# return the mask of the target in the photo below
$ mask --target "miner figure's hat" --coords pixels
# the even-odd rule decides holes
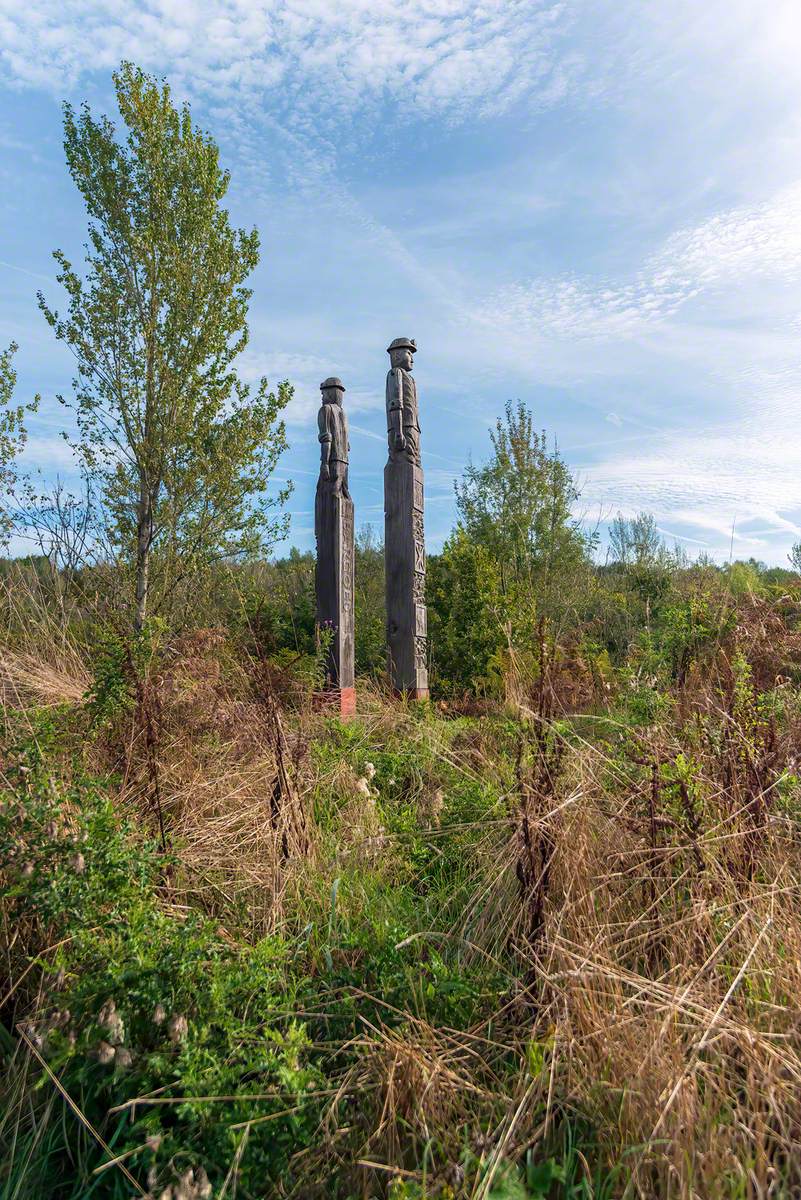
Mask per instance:
[[[413,354],[417,352],[416,340],[400,337],[393,340],[387,348],[387,352],[389,353],[394,350],[402,348],[411,350]]]
[[[320,384],[321,391],[335,388],[343,392],[346,390],[344,385],[340,379],[336,377],[329,377]]]

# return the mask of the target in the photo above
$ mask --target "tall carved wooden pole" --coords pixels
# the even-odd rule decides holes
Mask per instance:
[[[348,490],[348,421],[341,403],[345,389],[340,379],[331,377],[321,384],[322,399],[318,420],[321,461],[315,501],[315,530],[317,549],[315,580],[318,626],[331,639],[326,664],[326,698],[338,706],[341,716],[351,716],[355,710],[354,649],[354,506]]]
[[[424,488],[420,454],[420,429],[416,383],[411,373],[416,345],[412,339],[396,338],[388,348],[391,364],[386,383],[386,398],[389,456],[384,472],[387,641],[390,677],[396,691],[417,699],[428,698],[427,651],[427,617],[425,600]]]

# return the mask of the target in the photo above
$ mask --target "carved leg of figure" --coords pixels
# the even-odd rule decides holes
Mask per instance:
[[[348,469],[347,464],[340,461],[335,461],[331,466],[333,488],[334,494],[342,496],[346,499],[350,499],[347,483],[347,475]]]

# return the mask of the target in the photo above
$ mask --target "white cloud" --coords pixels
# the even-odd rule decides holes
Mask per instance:
[[[123,56],[158,70],[168,69],[179,88],[193,94],[203,91],[224,100],[234,96],[257,101],[266,94],[294,128],[309,130],[309,113],[331,133],[337,133],[342,113],[371,109],[387,99],[403,111],[462,120],[469,114],[500,113],[524,95],[546,106],[562,97],[581,66],[574,56],[558,48],[566,27],[568,6],[555,0],[488,0],[480,6],[465,0],[410,0],[402,6],[391,0],[148,0],[144,3],[116,3],[112,0],[2,0],[0,7],[0,42],[5,69],[16,82],[62,91],[89,71],[113,68]]]
[[[320,403],[320,383],[326,378],[336,373],[336,365],[332,366],[331,360],[319,355],[284,352],[269,354],[247,349],[237,364],[243,379],[252,386],[256,386],[262,377],[267,377],[271,388],[275,388],[279,381],[288,379],[294,387],[294,395],[284,414],[287,424],[305,427],[308,433],[314,432],[314,423]],[[383,405],[383,393],[376,389],[369,390],[346,384],[348,413],[372,412]]]
[[[510,357],[523,346],[534,378],[569,381],[576,389],[601,374],[628,384],[613,413],[599,402],[600,415],[613,424],[650,418],[656,427],[593,449],[592,457],[579,467],[583,508],[609,515],[651,510],[663,526],[678,527],[682,538],[693,533],[718,557],[755,555],[781,561],[786,546],[801,537],[801,366],[798,355],[798,313],[801,302],[801,181],[755,204],[736,206],[674,233],[650,254],[629,281],[544,277],[496,291],[480,318]],[[662,397],[681,389],[670,408],[649,406],[650,396]]]
[[[761,554],[776,559],[778,547],[801,537],[801,435],[795,435],[792,427],[769,418],[757,438],[746,421],[712,429],[660,434],[638,453],[621,446],[599,461],[581,468],[582,503],[609,516],[619,511],[628,516],[642,510],[652,511],[660,523],[700,532],[706,545],[720,557],[728,556],[734,530],[734,555]]]
[[[688,303],[700,295],[748,281],[767,279],[782,282],[801,279],[801,180],[758,205],[739,207],[714,216],[696,226],[674,232],[629,281],[600,281],[587,278],[559,276],[515,283],[497,290],[487,301],[485,319],[488,323],[519,330],[530,328],[540,336],[601,340],[633,338],[676,315]]]

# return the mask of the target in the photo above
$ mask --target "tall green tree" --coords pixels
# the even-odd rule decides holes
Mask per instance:
[[[585,562],[591,542],[573,508],[580,494],[571,474],[558,452],[549,448],[546,436],[534,427],[532,414],[522,402],[506,404],[504,416],[490,433],[492,454],[482,466],[468,465],[461,483],[455,484],[459,526],[474,544],[483,546],[499,566],[501,591],[522,590],[529,594],[536,593],[540,608],[549,609],[557,599],[566,574]]]
[[[538,677],[545,640],[549,649],[563,628],[576,626],[576,612],[586,588],[592,542],[573,510],[579,494],[572,476],[557,451],[549,448],[546,435],[537,431],[526,405],[509,403],[491,434],[492,454],[483,465],[470,464],[456,487],[458,525],[432,569],[428,587],[434,655],[434,685],[445,690],[502,688],[509,694],[520,690],[512,675]]]
[[[39,295],[40,306],[57,337],[71,348],[77,363],[73,402],[79,432],[74,447],[103,500],[111,543],[131,572],[133,623],[140,630],[156,599],[163,605],[180,581],[218,559],[263,551],[283,532],[284,520],[277,511],[289,490],[267,496],[271,474],[286,443],[280,413],[293,393],[286,382],[273,394],[263,378],[253,394],[237,373],[234,362],[248,342],[247,311],[251,293],[244,283],[259,261],[259,233],[233,228],[223,202],[230,182],[213,139],[194,125],[188,105],[175,106],[169,87],[126,62],[113,77],[124,136],[119,139],[110,118],[95,118],[85,103],[77,113],[68,103],[64,108],[65,152],[70,173],[83,198],[90,221],[83,278],[60,250],[55,252],[59,281],[67,291],[67,313],[62,317]]]
[[[638,566],[653,563],[665,556],[665,543],[658,530],[655,517],[651,513],[641,512],[630,518],[625,517],[619,512],[610,525],[609,536],[610,548],[613,559],[623,564],[634,564]]]

